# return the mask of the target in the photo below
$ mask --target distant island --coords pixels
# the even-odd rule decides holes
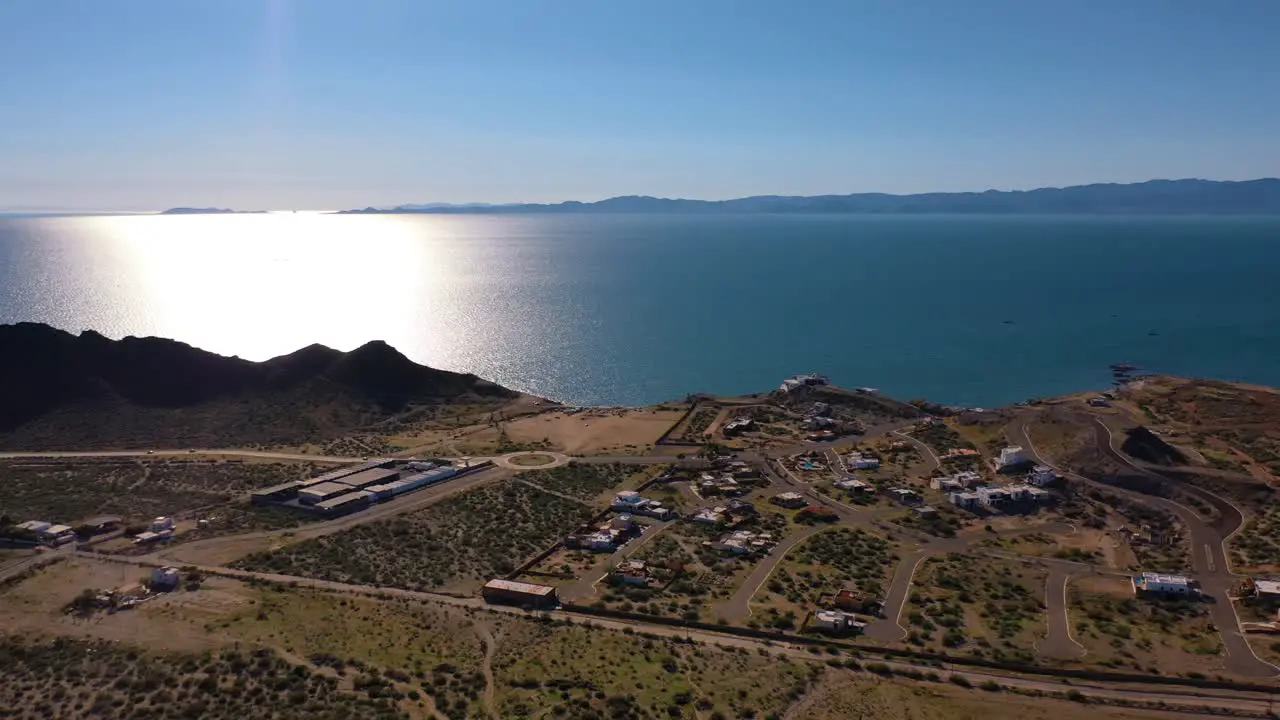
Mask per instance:
[[[158,213],[161,215],[192,215],[215,214],[263,214],[268,211],[260,210],[246,211],[222,208],[211,207],[205,208],[179,207],[167,209]]]
[[[1267,178],[1247,181],[1215,181],[1195,179],[1159,180],[1128,184],[1099,184],[1020,191],[997,191],[896,195],[879,193],[809,196],[757,196],[718,201],[631,196],[616,197],[594,202],[569,201],[552,204],[408,204],[390,208],[369,207],[342,211],[338,214],[498,214],[521,213],[695,213],[716,214],[787,213],[922,214],[929,213],[1020,214],[1280,214],[1280,179]]]

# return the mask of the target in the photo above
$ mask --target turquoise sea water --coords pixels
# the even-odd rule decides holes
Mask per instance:
[[[579,404],[640,404],[681,397],[690,392],[742,393],[771,389],[787,374],[822,371],[844,386],[874,386],[897,396],[984,406],[1108,385],[1110,362],[1132,362],[1150,370],[1280,384],[1280,217],[700,216],[355,216],[276,214],[248,216],[0,218],[0,322],[43,321],[65,329],[173,337],[216,352],[262,359],[317,342],[348,350],[370,339],[385,339],[417,361],[492,378],[508,386]]]

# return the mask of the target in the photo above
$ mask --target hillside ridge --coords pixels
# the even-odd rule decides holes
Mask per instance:
[[[173,340],[153,337],[110,339],[92,330],[74,334],[38,323],[0,324],[0,440],[0,447],[102,446],[124,443],[130,438],[151,442],[187,440],[193,444],[221,446],[247,442],[289,442],[346,430],[405,411],[410,405],[504,401],[520,394],[472,375],[439,370],[415,363],[383,341],[373,341],[347,353],[316,344],[263,362],[219,355]]]

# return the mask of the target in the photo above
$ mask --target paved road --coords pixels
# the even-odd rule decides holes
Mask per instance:
[[[1073,639],[1070,627],[1067,598],[1067,585],[1070,579],[1070,573],[1059,567],[1054,567],[1049,571],[1046,583],[1046,595],[1045,599],[1048,618],[1048,627],[1047,636],[1036,643],[1036,649],[1038,653],[1061,659],[1076,659],[1086,654],[1085,648]]]
[[[1280,669],[1256,657],[1241,629],[1230,595],[1238,581],[1231,572],[1223,544],[1223,536],[1214,528],[1236,528],[1242,520],[1234,506],[1204,491],[1198,494],[1215,498],[1214,506],[1226,511],[1211,525],[1189,508],[1171,500],[1129,490],[1090,479],[1056,466],[1048,459],[1038,454],[1026,429],[1032,413],[1023,413],[1006,427],[1006,435],[1014,444],[1021,445],[1036,462],[1052,467],[1066,478],[1086,484],[1098,485],[1152,507],[1173,513],[1187,529],[1191,547],[1194,576],[1201,584],[1202,593],[1209,599],[1209,612],[1220,634],[1227,652],[1224,664],[1228,670],[1240,676],[1257,678],[1274,677]],[[1093,428],[1098,448],[1113,460],[1137,473],[1160,480],[1172,486],[1188,487],[1173,479],[1137,465],[1116,449],[1111,431],[1105,424],[1095,418]]]
[[[898,565],[886,595],[881,618],[869,624],[865,630],[865,635],[872,639],[887,642],[897,642],[906,636],[907,632],[900,624],[900,617],[909,593],[914,575],[925,558],[932,553],[924,548],[903,556]]]
[[[903,438],[915,446],[918,450],[922,451],[924,457],[928,459],[930,466],[928,470],[931,473],[941,468],[941,460],[930,446],[910,434],[899,431],[894,431],[894,434]]]
[[[1132,686],[1074,681],[1067,687],[1058,679],[1008,675],[953,665],[927,666],[894,660],[885,663],[895,670],[931,671],[963,676],[976,686],[991,680],[1005,686],[1050,693],[1059,693],[1071,688],[1088,697],[1165,704],[1179,708],[1226,708],[1259,714],[1270,712],[1272,700],[1263,694],[1208,690],[1188,686],[1131,688]],[[783,642],[654,624],[638,621],[604,619],[558,610],[538,614],[611,630],[633,630],[656,636],[682,638],[709,645],[769,652],[812,661],[815,657],[804,647]],[[482,599],[389,588],[379,588],[265,573],[239,571],[220,567],[196,568],[207,575],[270,581],[353,595],[393,597],[528,617],[530,613],[519,608],[486,604]],[[145,559],[117,556],[105,557],[85,554],[90,558],[154,568],[160,564]]]
[[[375,460],[388,460],[393,458],[352,457],[230,449],[156,449],[152,450],[135,450],[61,451],[13,452],[0,452],[0,459],[43,458],[149,457],[154,456],[204,456],[213,455],[220,456],[245,457],[297,461],[307,461],[341,463],[351,463]]]
[[[791,549],[810,537],[828,528],[824,526],[814,526],[806,529],[785,539],[775,546],[768,556],[759,562],[756,567],[730,599],[721,604],[717,609],[718,616],[729,622],[740,622],[750,615],[750,601],[764,584],[777,566]]]
[[[59,558],[69,556],[75,551],[71,545],[64,545],[56,550],[39,552],[31,555],[19,558],[0,567],[0,582],[4,582],[24,572],[38,568]]]

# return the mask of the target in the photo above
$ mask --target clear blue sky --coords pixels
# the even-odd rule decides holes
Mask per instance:
[[[0,17],[0,208],[142,209],[194,204],[257,208],[330,208],[432,201],[546,201],[630,194],[715,198],[749,195],[1002,189],[1170,177],[1245,179],[1280,174],[1280,4],[1274,0],[962,0],[858,2],[854,0],[466,0],[3,0]]]

